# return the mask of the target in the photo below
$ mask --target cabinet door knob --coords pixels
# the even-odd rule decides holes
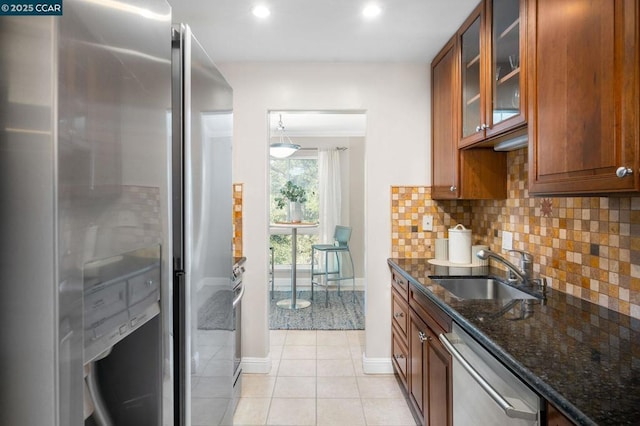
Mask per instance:
[[[406,357],[402,354],[397,354],[393,356],[395,357],[393,358],[398,359],[403,359]]]
[[[427,339],[427,337],[425,333],[421,331],[418,332],[418,337],[421,343],[424,343]]]
[[[453,184],[450,188],[450,192],[455,192],[457,189],[458,188],[454,185]]]
[[[623,178],[627,176],[629,176],[633,174],[633,169],[626,167],[622,166],[616,169],[616,176],[619,178]]]
[[[394,312],[394,317],[396,318],[400,318],[404,316],[405,315],[401,312],[396,312],[395,314]]]
[[[490,127],[486,124],[484,123],[476,127],[476,132],[479,132],[487,129]]]

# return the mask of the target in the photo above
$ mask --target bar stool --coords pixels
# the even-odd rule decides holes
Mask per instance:
[[[313,299],[314,287],[316,285],[325,287],[326,298],[324,306],[328,306],[328,289],[332,282],[337,282],[338,293],[340,296],[340,283],[344,280],[352,280],[353,299],[355,302],[355,275],[353,261],[348,244],[350,239],[352,228],[345,226],[337,225],[334,232],[334,244],[318,244],[312,245],[311,264],[311,299]],[[345,254],[350,264],[350,273],[345,276],[344,265],[345,261],[341,261],[341,257]],[[324,262],[319,262],[316,265],[316,252],[324,253]],[[331,265],[329,254],[334,254],[334,260]]]

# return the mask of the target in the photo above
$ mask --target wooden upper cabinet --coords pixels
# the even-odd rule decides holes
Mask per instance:
[[[457,73],[456,58],[456,41],[454,37],[445,46],[432,62],[432,110],[432,198],[437,199],[453,199],[458,198],[459,177],[458,170],[458,139],[457,124],[458,120],[457,111],[457,92],[456,77]]]
[[[448,199],[499,199],[506,198],[506,153],[496,152],[489,148],[458,149],[459,133],[457,123],[459,123],[458,94],[460,90],[457,77],[458,63],[456,53],[456,40],[454,37],[435,58],[432,64],[432,198],[437,200]]]
[[[526,123],[524,108],[525,102],[524,70],[525,34],[525,0],[487,0],[480,3],[460,29],[457,35],[459,48],[461,89],[460,94],[460,138],[458,146],[463,148],[505,133]]]
[[[639,30],[640,14],[638,0],[574,0],[570,2],[553,0],[538,0],[529,2],[527,13],[528,24],[529,104],[529,189],[532,194],[589,194],[636,191],[640,190],[639,90],[640,80]]]
[[[488,47],[487,57],[489,74],[487,79],[488,93],[486,104],[487,119],[486,137],[489,138],[526,124],[526,87],[525,83],[526,59],[526,6],[524,0],[486,0],[488,29],[486,30],[490,37],[487,41]]]
[[[460,99],[460,138],[459,147],[463,147],[485,139],[484,129],[486,125],[485,112],[486,84],[484,82],[486,73],[485,66],[486,60],[484,56],[486,52],[484,40],[485,26],[484,3],[480,3],[458,32],[458,40],[460,60],[460,80],[461,84]]]

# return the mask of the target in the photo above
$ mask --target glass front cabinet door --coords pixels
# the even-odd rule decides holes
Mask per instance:
[[[524,11],[524,0],[486,0],[477,7],[467,20],[458,33],[461,81],[460,149],[493,137],[525,124],[524,108],[524,92],[522,84],[524,82],[522,58],[524,33],[523,17]]]
[[[491,115],[488,120],[487,136],[497,133],[520,124],[524,123],[522,82],[524,81],[521,63],[524,50],[521,46],[524,33],[521,18],[524,12],[521,8],[521,0],[487,0],[488,15],[491,19],[491,43],[490,48],[491,96],[486,105]]]
[[[485,93],[485,87],[483,83],[484,75],[484,65],[485,61],[483,57],[485,51],[482,47],[483,43],[484,19],[484,10],[482,2],[463,25],[459,32],[461,86],[461,138],[459,146],[462,147],[484,139]]]

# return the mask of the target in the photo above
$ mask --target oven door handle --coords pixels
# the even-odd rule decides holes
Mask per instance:
[[[443,344],[447,350],[462,366],[482,388],[500,407],[508,417],[527,420],[537,420],[537,413],[529,411],[520,410],[516,408],[508,401],[489,383],[485,379],[464,357],[454,346],[445,334],[440,334],[439,339]],[[459,341],[455,334],[447,334],[455,341]]]
[[[235,308],[238,303],[240,303],[240,302],[244,295],[245,289],[244,283],[242,281],[240,284],[240,290],[239,294],[235,297],[232,303],[233,308]]]

